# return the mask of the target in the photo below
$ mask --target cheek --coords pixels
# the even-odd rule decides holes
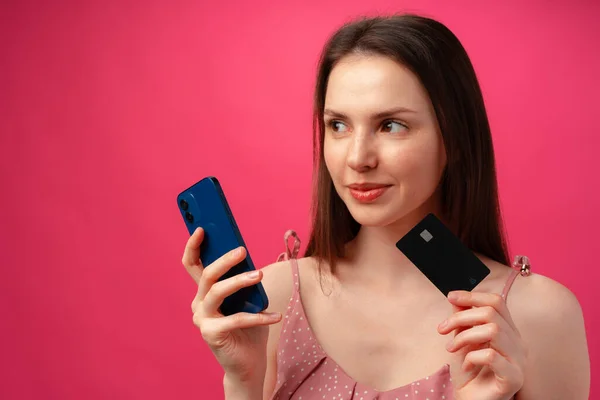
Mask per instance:
[[[390,170],[395,171],[396,178],[407,183],[418,183],[420,184],[437,179],[440,171],[440,155],[439,148],[435,145],[431,143],[415,143],[414,145],[397,147],[397,148],[390,147],[387,151],[386,158]]]
[[[344,157],[343,152],[339,145],[337,145],[326,138],[324,142],[323,149],[323,154],[326,166],[333,180],[340,173],[340,169],[343,165]]]

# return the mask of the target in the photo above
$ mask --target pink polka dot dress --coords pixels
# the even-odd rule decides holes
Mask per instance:
[[[317,341],[306,318],[300,295],[300,288],[297,262],[295,258],[299,248],[299,241],[293,231],[287,231],[285,240],[294,235],[295,240],[294,249],[280,255],[279,260],[290,259],[293,277],[294,289],[283,322],[277,353],[277,384],[271,400],[316,400],[320,399],[335,400],[401,400],[406,399],[417,400],[453,400],[452,381],[447,363],[433,374],[403,386],[385,392],[377,391],[350,378],[339,365],[326,354]],[[502,294],[504,299],[512,283],[520,271],[514,270],[506,283]],[[525,275],[525,263],[527,263],[527,274],[529,265],[527,258],[522,256],[523,267],[520,274]]]

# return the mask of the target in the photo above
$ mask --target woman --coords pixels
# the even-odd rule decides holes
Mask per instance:
[[[315,97],[315,161],[314,222],[305,257],[295,260],[299,241],[284,260],[257,271],[218,282],[219,277],[246,256],[244,249],[228,254],[204,271],[198,260],[203,231],[199,229],[187,242],[182,262],[199,286],[193,303],[194,321],[225,371],[224,386],[226,399],[446,399],[487,400],[587,399],[590,380],[588,355],[582,312],[574,295],[563,286],[539,274],[529,274],[526,258],[521,264],[522,275],[510,268],[499,208],[493,147],[482,95],[471,62],[457,38],[442,23],[414,15],[361,19],[344,26],[326,43],[319,66]],[[455,292],[444,297],[396,247],[394,243],[428,213],[437,214],[492,271],[472,292]],[[242,314],[223,317],[217,309],[227,295],[261,280],[270,299],[269,310],[258,315]]]

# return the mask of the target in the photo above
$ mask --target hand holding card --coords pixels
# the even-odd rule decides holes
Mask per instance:
[[[493,293],[456,291],[450,293],[448,300],[453,305],[454,313],[438,326],[438,332],[445,336],[454,333],[446,348],[456,360],[457,369],[451,371],[455,400],[485,399],[496,400],[511,399],[524,385],[524,374],[527,355],[527,348],[512,318],[504,300],[499,294]]]
[[[437,218],[433,214],[429,214],[401,239],[396,245],[409,259],[448,299],[453,306],[454,313],[438,327],[438,332],[443,335],[454,333],[453,338],[448,344],[447,350],[459,359],[460,371],[451,371],[453,377],[454,395],[456,399],[503,399],[510,398],[523,386],[524,345],[501,296],[493,293],[470,292],[491,272],[487,266],[470,250]]]

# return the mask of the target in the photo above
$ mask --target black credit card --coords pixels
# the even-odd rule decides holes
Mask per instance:
[[[489,268],[469,249],[433,214],[428,215],[395,244],[398,248],[446,297],[450,291],[459,290],[471,291],[475,287],[490,273]]]

